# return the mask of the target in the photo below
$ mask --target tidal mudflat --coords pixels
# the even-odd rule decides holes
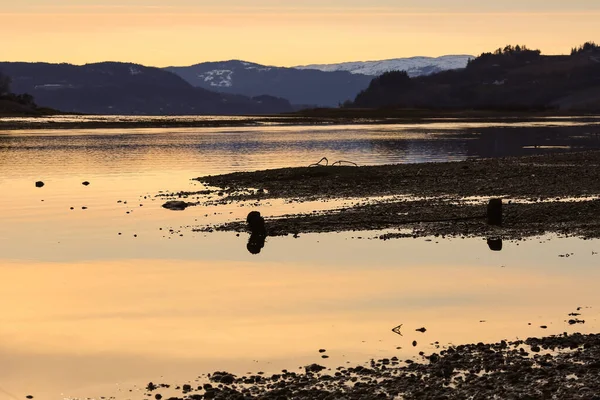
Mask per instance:
[[[468,368],[478,375],[476,364],[493,350],[525,372],[545,364],[568,365],[567,358],[548,359],[542,341],[538,345],[544,358],[531,365],[528,357],[510,351],[519,340],[568,333],[563,347],[596,339],[572,335],[598,333],[598,241],[542,234],[523,241],[505,240],[501,251],[491,251],[487,239],[431,236],[388,241],[377,240],[394,229],[268,237],[259,255],[247,252],[247,232],[194,232],[198,226],[218,226],[243,220],[250,210],[258,209],[267,217],[355,206],[366,199],[290,202],[278,198],[222,203],[218,192],[185,199],[206,204],[179,211],[164,210],[165,194],[211,190],[191,178],[228,173],[305,166],[326,156],[332,160],[348,159],[361,165],[467,160],[502,148],[500,155],[555,153],[558,146],[578,150],[595,146],[594,126],[546,127],[550,136],[538,136],[541,128],[521,137],[513,127],[501,134],[498,127],[461,126],[443,128],[377,126],[195,129],[34,131],[6,132],[0,135],[3,169],[0,199],[0,300],[5,306],[0,311],[0,397],[50,399],[114,398],[139,399],[157,396],[181,398],[208,394],[203,385],[229,385],[231,373],[236,385],[250,388],[245,394],[286,397],[290,392],[277,392],[280,381],[290,382],[289,388],[307,397],[339,396],[345,375],[353,385],[347,396],[374,395],[356,382],[373,382],[377,373],[387,381],[378,390],[389,396],[420,376],[438,374],[424,370],[435,352],[443,363],[453,361],[464,380],[476,378],[461,371]],[[589,365],[595,349],[576,346],[573,359]],[[572,376],[557,373],[546,378],[567,390]],[[509,346],[504,350],[491,345],[472,350],[458,346],[469,343],[503,343]],[[218,389],[207,395],[241,397],[237,393]],[[451,347],[461,354],[461,360],[443,359]],[[594,389],[592,378],[582,375],[580,385]],[[387,368],[393,376],[405,375],[395,384],[385,376]],[[306,375],[306,366],[323,365],[318,381],[315,367]],[[430,392],[453,396],[446,385]],[[148,392],[148,383],[171,385]],[[228,371],[225,379],[215,377],[214,371]],[[407,376],[391,367],[408,366]],[[583,373],[570,364],[563,372]],[[531,355],[537,354],[525,344],[518,345]],[[364,377],[350,376],[364,370]]]

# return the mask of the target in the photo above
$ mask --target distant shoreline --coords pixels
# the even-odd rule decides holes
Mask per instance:
[[[467,122],[506,122],[507,119],[521,122],[536,121],[546,118],[580,118],[592,121],[600,118],[600,113],[570,113],[551,111],[511,111],[467,110],[412,110],[406,109],[398,110],[342,109],[312,109],[289,114],[271,115],[225,116],[128,116],[82,115],[61,113],[41,115],[0,115],[0,131],[40,130],[113,129],[168,128],[202,128],[280,126],[287,126],[387,124],[427,123],[437,119]]]

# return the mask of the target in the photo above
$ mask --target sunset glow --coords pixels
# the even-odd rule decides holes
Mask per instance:
[[[600,7],[598,1],[578,0],[572,2],[528,0],[520,1],[507,0],[493,4],[470,0],[463,1],[415,0],[400,1],[378,0],[368,2],[340,0],[288,2],[261,0],[252,3],[230,0],[220,2],[177,0],[168,3],[149,0],[133,0],[124,5],[108,0],[98,0],[85,2],[70,0],[30,0],[26,2],[15,2],[2,6],[0,32],[7,39],[3,45],[3,59],[10,61],[36,61],[86,63],[105,60],[128,61],[157,66],[180,65],[229,59],[240,59],[267,64],[289,66],[303,64],[417,56],[437,56],[447,54],[477,54],[511,43],[523,43],[549,54],[568,53],[571,47],[595,38]]]

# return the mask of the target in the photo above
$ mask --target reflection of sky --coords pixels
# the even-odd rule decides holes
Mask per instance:
[[[181,380],[222,368],[237,373],[261,370],[271,372],[319,361],[317,349],[328,348],[332,365],[363,361],[379,356],[411,357],[434,341],[450,343],[507,339],[540,334],[539,325],[549,325],[548,333],[596,330],[597,311],[583,310],[586,326],[569,327],[563,320],[579,306],[597,307],[597,257],[590,254],[600,248],[598,241],[556,240],[546,243],[506,243],[503,253],[490,253],[484,240],[457,240],[439,243],[408,239],[387,242],[348,239],[349,235],[304,235],[299,238],[270,238],[261,256],[252,257],[245,251],[245,238],[229,234],[163,239],[156,233],[140,230],[139,243],[129,237],[118,241],[107,238],[94,238],[94,245],[78,253],[79,241],[63,239],[53,250],[51,245],[32,241],[50,259],[59,248],[64,253],[74,252],[79,262],[2,261],[0,268],[0,302],[11,305],[0,310],[0,354],[7,363],[0,365],[0,374],[14,391],[93,394],[93,385],[132,381],[141,384],[160,376]],[[400,323],[404,324],[404,337],[395,336],[389,330]],[[413,332],[422,325],[428,328],[426,336]],[[410,341],[417,340],[423,345],[412,351]],[[557,257],[567,252],[576,254],[568,259]]]
[[[539,334],[538,325],[549,324],[548,333],[597,329],[594,310],[585,310],[586,326],[567,327],[563,319],[578,306],[597,306],[597,241],[561,240],[506,243],[501,253],[492,253],[483,239],[440,242],[420,240],[357,240],[351,236],[373,237],[373,233],[302,235],[298,238],[269,238],[260,256],[251,256],[246,250],[247,237],[228,233],[193,233],[185,227],[243,216],[249,211],[247,207],[191,208],[181,213],[164,210],[152,196],[160,190],[178,191],[198,188],[188,179],[199,175],[232,170],[308,164],[324,155],[367,163],[411,161],[426,157],[464,156],[463,139],[442,138],[438,141],[422,131],[401,132],[398,127],[360,127],[346,132],[338,128],[321,131],[295,127],[266,134],[264,130],[191,131],[170,129],[168,134],[139,132],[134,135],[9,135],[0,137],[0,221],[0,303],[11,305],[0,310],[0,378],[3,390],[39,394],[36,398],[58,398],[55,394],[67,391],[84,395],[107,394],[100,386],[122,382],[146,383],[164,376],[182,380],[217,368],[239,372],[291,368],[320,360],[315,350],[326,348],[331,352],[331,363],[360,362],[376,356],[413,357],[422,347],[413,350],[409,343],[416,339],[427,348],[432,341],[459,343]],[[303,205],[261,205],[268,213],[299,210]],[[389,330],[400,323],[405,325],[404,337],[395,336]],[[47,182],[43,190],[33,187],[36,180]],[[413,331],[422,326],[428,327],[425,336]],[[559,258],[565,253],[575,253],[573,257]]]

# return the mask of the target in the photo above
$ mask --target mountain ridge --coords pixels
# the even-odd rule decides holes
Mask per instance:
[[[193,86],[225,93],[237,93],[252,97],[262,94],[285,98],[293,104],[302,104],[317,106],[335,107],[347,100],[354,98],[356,94],[367,87],[372,77],[344,72],[326,72],[315,70],[302,70],[286,67],[269,66],[241,60],[230,60],[226,61],[207,62],[181,67],[168,67],[164,70],[175,73]]]
[[[256,100],[250,97],[232,94],[225,94],[194,87],[177,75],[159,68],[149,67],[134,63],[104,62],[80,65],[43,63],[2,62],[0,68],[11,80],[11,90],[17,94],[28,93],[34,96],[37,104],[68,112],[98,114],[149,115],[266,114],[294,111],[288,101],[270,96]]]
[[[437,57],[418,56],[402,58],[397,58],[381,60],[356,61],[328,64],[316,64],[302,65],[293,67],[299,69],[315,69],[323,71],[347,71],[354,74],[362,74],[372,76],[380,75],[386,72],[397,70],[404,70],[411,76],[421,76],[452,69],[460,69],[466,67],[469,59],[476,58],[470,55],[445,55]]]

